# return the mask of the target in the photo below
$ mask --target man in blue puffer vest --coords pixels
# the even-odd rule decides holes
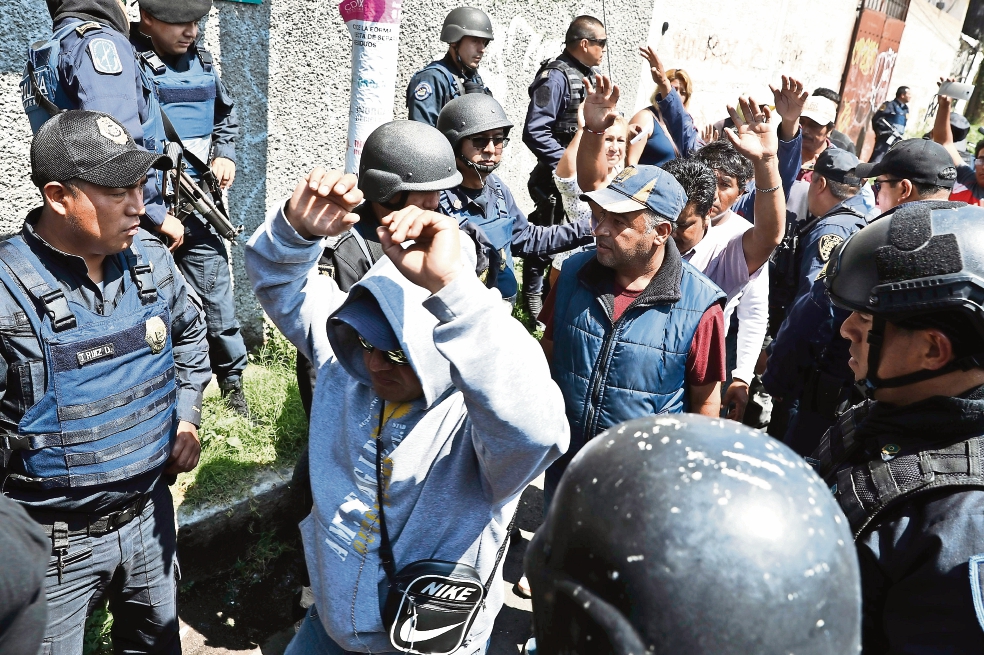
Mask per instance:
[[[578,253],[567,260],[540,316],[546,326],[542,343],[551,365],[552,375],[562,391],[571,428],[571,448],[547,470],[544,492],[547,505],[571,457],[588,441],[607,428],[634,417],[687,411],[718,417],[720,409],[720,384],[726,378],[723,309],[724,292],[680,256],[671,235],[676,220],[689,201],[681,185],[668,173],[655,166],[627,166],[607,187],[582,195],[592,209],[597,250]]]
[[[219,188],[228,189],[235,179],[236,142],[240,127],[234,101],[221,81],[210,53],[197,43],[199,32],[198,23],[210,10],[213,0],[140,0],[141,22],[131,26],[130,37],[145,76],[149,79],[162,109],[172,125],[184,148],[185,170],[201,187],[218,200]],[[240,379],[247,363],[247,353],[236,312],[226,247],[218,233],[202,216],[188,206],[178,208],[174,213],[183,224],[183,232],[171,240],[170,248],[184,276],[201,298],[205,312],[211,366],[226,403],[241,416],[249,417],[248,408]]]

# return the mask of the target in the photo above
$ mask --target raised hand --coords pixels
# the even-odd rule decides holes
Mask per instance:
[[[608,77],[603,75],[595,75],[593,82],[590,78],[584,78],[586,97],[581,106],[583,112],[584,126],[587,130],[597,133],[603,132],[614,123],[618,114],[616,108],[620,93],[618,87],[612,83]]]
[[[792,140],[796,135],[799,129],[799,120],[809,96],[808,92],[804,90],[804,85],[799,81],[791,77],[783,75],[780,89],[769,84],[773,94],[776,111],[783,119],[779,129],[780,138],[786,141]]]
[[[809,97],[809,93],[805,91],[803,83],[789,76],[783,75],[780,89],[769,84],[774,97],[774,103],[776,111],[783,120],[792,121],[799,119]]]
[[[357,187],[357,176],[350,174],[344,174],[340,171],[315,168],[298,183],[285,209],[285,217],[299,234],[308,239],[318,236],[336,236],[346,231],[360,219],[351,211],[362,202],[363,194]]]
[[[435,294],[457,277],[463,269],[460,251],[460,239],[457,221],[453,218],[411,205],[381,218],[381,225],[377,230],[383,250],[397,268],[409,281]],[[412,246],[404,248],[403,244],[413,240]]]
[[[716,141],[720,137],[720,133],[715,129],[713,124],[707,124],[702,131],[701,136],[702,141],[706,144]]]
[[[656,85],[660,94],[665,97],[673,90],[669,79],[666,75],[666,69],[652,46],[639,46],[639,52],[642,57],[647,60],[650,66],[651,77]]]
[[[740,115],[734,106],[727,107],[730,116],[735,124],[735,128],[725,128],[725,133],[728,139],[738,152],[753,162],[764,161],[775,158],[778,151],[778,139],[776,122],[772,120],[772,113],[768,106],[761,107],[754,99],[743,97],[739,99]]]

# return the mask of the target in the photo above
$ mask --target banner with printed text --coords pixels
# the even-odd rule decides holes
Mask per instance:
[[[367,137],[376,127],[393,119],[393,103],[397,71],[399,34],[402,0],[343,0],[339,5],[339,10],[353,40],[350,113],[345,168],[346,172],[357,173],[363,145]]]

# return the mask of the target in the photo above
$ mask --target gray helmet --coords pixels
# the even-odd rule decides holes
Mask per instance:
[[[359,165],[359,187],[367,200],[380,203],[388,203],[397,193],[417,191],[438,191],[455,187],[463,180],[456,168],[454,152],[447,140],[434,127],[415,121],[398,120],[383,124],[374,130],[366,140]]]
[[[444,106],[438,117],[437,128],[447,139],[456,151],[462,138],[490,130],[501,128],[508,134],[513,125],[498,102],[491,96],[483,94],[466,94],[453,99]]]
[[[921,201],[901,205],[891,213],[852,235],[832,252],[824,272],[824,280],[831,302],[840,308],[873,315],[868,354],[868,378],[862,382],[862,391],[902,386],[941,375],[957,369],[984,365],[984,352],[964,352],[950,364],[935,371],[923,371],[887,379],[878,379],[877,373],[885,322],[901,323],[914,327],[939,327],[949,334],[959,329],[966,342],[984,343],[984,208],[946,201]],[[928,325],[935,315],[938,325]]]
[[[155,18],[163,22],[173,24],[179,24],[199,21],[203,17],[208,14],[212,6],[212,0],[139,0],[139,7]]]
[[[440,36],[441,41],[448,43],[456,43],[466,36],[471,36],[490,40],[494,38],[491,20],[485,12],[475,7],[459,7],[452,10],[445,19]]]
[[[860,652],[861,602],[859,565],[848,522],[826,485],[806,462],[783,444],[735,422],[696,415],[684,414],[631,420],[599,434],[580,451],[565,471],[545,521],[528,546],[524,567],[532,588],[537,649],[540,655],[609,653],[715,655],[848,655]]]

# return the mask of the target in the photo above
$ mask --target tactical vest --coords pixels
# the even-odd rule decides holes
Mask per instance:
[[[3,447],[21,458],[23,473],[9,474],[18,483],[44,489],[101,485],[124,480],[161,467],[169,457],[176,428],[176,386],[168,306],[158,295],[150,265],[141,264],[142,253],[137,245],[118,255],[124,274],[122,297],[111,316],[100,315],[66,297],[57,281],[19,235],[0,244],[0,280],[26,314],[44,352],[45,394],[23,414],[15,434],[3,437]]]
[[[208,163],[215,121],[215,106],[217,87],[211,54],[204,50],[196,48],[181,56],[179,66],[188,70],[180,72],[169,66],[153,51],[142,52],[138,55],[142,70],[153,84],[158,101],[174,127],[185,149],[193,154],[203,163]],[[203,172],[190,165],[186,170],[193,179],[198,180]]]
[[[859,213],[848,207],[841,207],[821,217],[816,217],[798,226],[795,221],[787,221],[785,235],[771,257],[773,267],[770,272],[770,334],[774,336],[794,299],[798,290],[804,254],[801,241],[822,221],[841,215],[853,215],[862,228],[867,223],[867,219]],[[773,327],[772,323],[774,318],[776,322]],[[774,311],[776,316],[771,316]]]
[[[687,262],[683,260],[679,301],[643,307],[630,305],[614,324],[593,291],[580,281],[578,272],[596,256],[592,251],[575,254],[566,260],[557,284],[553,322],[554,343],[552,364],[553,378],[562,391],[570,424],[572,444],[585,443],[603,430],[628,419],[644,416],[687,411],[686,363],[694,336],[704,313],[712,304],[724,298],[724,294]]]
[[[583,82],[584,74],[579,70],[562,59],[556,58],[552,60],[544,60],[537,72],[537,78],[546,71],[553,70],[559,70],[567,78],[570,96],[570,100],[566,109],[562,114],[558,116],[551,129],[552,133],[559,143],[566,146],[570,143],[578,128],[578,119],[579,107],[584,100],[586,94]]]
[[[459,223],[467,220],[482,229],[498,254],[499,271],[496,280],[496,287],[504,298],[510,298],[517,295],[518,287],[511,249],[512,245],[514,217],[508,215],[501,181],[495,176],[490,176],[486,184],[492,187],[493,206],[485,208],[484,213],[473,199],[462,202],[460,208],[453,205],[454,200],[460,200],[457,196],[453,199],[448,190],[442,191],[440,195],[440,205],[444,214],[458,218]],[[483,194],[488,198],[487,190],[483,190]]]
[[[856,540],[885,511],[917,494],[945,487],[984,488],[984,437],[975,437],[940,448],[904,452],[894,443],[880,448],[873,440],[859,441],[855,439],[858,429],[870,411],[871,401],[848,410],[825,435],[819,447],[819,474],[824,478],[848,519]],[[870,460],[859,464],[849,464],[865,452],[875,453]]]
[[[58,69],[63,40],[74,31],[81,37],[112,29],[95,22],[72,21],[60,28],[46,41],[39,41],[29,47],[28,61],[35,71],[35,80],[38,92],[60,109],[70,110],[79,108],[69,97],[65,91]],[[150,152],[164,153],[164,129],[159,105],[151,82],[141,67],[140,75],[147,106],[147,116],[140,116],[143,135],[142,146]],[[23,106],[30,120],[32,132],[36,133],[50,117],[49,113],[37,103],[29,72],[30,67],[26,66],[20,85]],[[119,56],[126,56],[128,52],[121,52]],[[79,46],[85,43],[80,39]]]
[[[429,63],[423,70],[436,70],[442,73],[448,82],[450,91],[450,100],[466,94],[475,93],[489,93],[477,72],[463,83],[455,73],[447,68],[440,60]]]

